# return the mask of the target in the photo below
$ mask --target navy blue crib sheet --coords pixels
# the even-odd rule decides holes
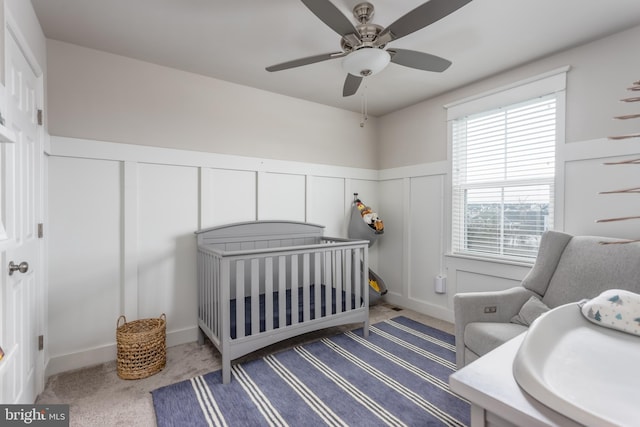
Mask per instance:
[[[244,300],[245,328],[245,336],[255,334],[252,329],[251,318],[251,297],[247,296]],[[259,294],[259,308],[260,320],[259,331],[263,333],[266,329],[265,313],[266,311],[266,294]],[[272,295],[273,301],[273,328],[276,329],[280,327],[279,311],[279,291],[274,291]],[[233,298],[230,302],[230,308],[231,338],[235,339],[237,335],[236,328],[236,312],[237,300]],[[286,325],[292,325],[291,289],[286,289]],[[299,323],[303,323],[303,287],[298,287],[298,301],[297,314]],[[310,319],[315,319],[315,285],[311,284],[309,289],[310,299]],[[327,306],[325,285],[321,285],[321,318],[327,315],[326,310]],[[331,288],[331,314],[336,314],[336,288]],[[341,291],[342,295],[341,299],[342,303],[341,312],[347,311],[347,300],[345,291]],[[351,293],[350,304],[350,308],[356,308],[355,301],[355,295]]]

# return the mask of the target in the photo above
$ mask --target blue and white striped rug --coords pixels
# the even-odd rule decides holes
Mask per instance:
[[[465,426],[470,424],[470,408],[468,403],[449,390],[448,377],[455,369],[455,355],[454,336],[404,317],[398,317],[371,326],[369,339],[363,339],[361,329],[300,346],[250,362],[233,365],[231,384],[221,385],[221,372],[217,371],[152,391],[158,426],[326,426]]]

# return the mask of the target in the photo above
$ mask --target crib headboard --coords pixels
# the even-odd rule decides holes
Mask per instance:
[[[198,245],[225,251],[261,249],[312,244],[320,243],[323,235],[324,226],[310,223],[280,220],[266,220],[262,221],[243,222],[224,225],[196,231]]]

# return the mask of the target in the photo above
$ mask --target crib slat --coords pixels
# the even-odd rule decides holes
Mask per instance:
[[[355,308],[362,306],[363,289],[365,285],[362,280],[364,274],[369,274],[369,272],[364,273],[367,263],[363,260],[362,256],[364,255],[363,251],[359,250],[357,251],[358,255],[356,261],[353,266],[355,273],[355,280],[353,284],[356,290],[356,304]],[[364,262],[360,263],[361,258]]]
[[[202,281],[199,285],[199,294],[201,299],[200,304],[200,310],[203,310],[200,314],[200,319],[211,329],[211,316],[208,290],[212,285],[211,280],[212,260],[210,255],[203,253],[199,253],[199,257],[202,264],[199,273],[202,277]]]
[[[202,295],[202,308],[204,311],[201,316],[206,325],[210,327],[211,325],[210,299],[209,290],[213,284],[212,283],[212,267],[213,267],[211,262],[212,260],[210,255],[202,254],[203,258],[202,261],[204,264],[202,273],[203,277],[203,282],[200,291]]]
[[[259,276],[260,272],[259,259],[254,257],[251,261],[251,293],[250,298],[251,316],[250,331],[246,331],[251,335],[257,335],[260,331],[260,299]]]
[[[321,275],[322,271],[322,253],[316,251],[314,258],[314,285],[315,283],[314,290],[315,314],[315,319],[319,319],[321,316],[321,306],[322,308],[321,299],[321,291],[322,279]]]
[[[236,279],[235,283],[236,301],[236,338],[245,337],[245,315],[244,300],[245,296],[244,287],[244,260],[238,260],[236,263]]]
[[[299,322],[299,286],[298,263],[299,258],[297,254],[291,256],[291,290],[290,288],[291,296],[291,307],[290,311],[291,315],[291,324],[294,325]]]
[[[208,254],[207,259],[207,275],[204,292],[204,305],[207,312],[207,318],[205,321],[216,337],[219,337],[219,315],[216,302],[217,300],[215,294],[219,287],[219,279],[216,273],[220,269],[217,266],[220,260]]]
[[[341,250],[337,250],[333,252],[334,258],[334,268],[332,273],[333,275],[336,300],[335,306],[336,308],[335,312],[340,313],[344,311],[342,307],[342,274],[341,276],[342,269],[342,265],[343,255]]]
[[[274,322],[273,315],[273,258],[268,256],[265,260],[265,330],[268,331],[272,330]]]
[[[203,306],[205,300],[203,299],[204,295],[203,296],[204,283],[205,271],[207,267],[207,264],[204,259],[204,254],[198,250],[197,259],[197,278],[198,282],[197,286],[198,302],[198,319],[203,321],[206,311]]]
[[[217,332],[214,327],[215,325],[217,310],[212,310],[212,298],[211,293],[215,288],[216,284],[214,280],[219,271],[219,267],[216,265],[217,259],[210,255],[206,255],[203,260],[206,265],[203,270],[203,281],[201,285],[202,304],[204,312],[202,318],[202,319],[212,332],[217,336]]]
[[[364,261],[362,269],[362,297],[363,301],[359,306],[369,307],[369,273],[368,264],[369,266],[368,257],[368,252],[363,249],[362,252],[362,256]],[[365,322],[365,328],[364,330],[365,334],[368,334],[368,324],[369,323]]]
[[[344,305],[346,310],[349,310],[350,293],[350,289],[347,288],[346,275],[346,271],[347,267],[346,264],[346,259],[348,250],[343,250],[341,253],[341,263],[340,272],[341,288],[344,293],[345,297]]]
[[[208,270],[209,268],[208,277],[206,282],[205,307],[209,314],[208,315],[207,324],[215,336],[219,338],[220,334],[219,327],[220,327],[219,320],[220,315],[218,306],[218,302],[220,301],[219,289],[220,285],[220,261],[217,257],[209,256],[208,265],[209,263]]]
[[[332,274],[332,259],[333,261],[332,251],[327,251],[323,253],[324,257],[324,274],[325,296],[325,316],[330,316],[332,313],[332,289],[333,285]]]
[[[215,324],[215,333],[219,340],[224,335],[223,331],[225,331],[223,319],[229,319],[229,305],[226,303],[229,299],[227,294],[226,298],[222,290],[226,283],[230,280],[229,275],[229,268],[228,263],[224,262],[221,258],[216,258],[218,273],[213,276],[215,281],[213,294],[211,297],[211,305],[215,308],[213,320]]]
[[[343,273],[344,280],[345,286],[345,292],[349,299],[347,301],[346,307],[349,312],[352,308],[351,300],[352,288],[352,262],[353,258],[351,249],[346,249],[344,256],[345,267]]]
[[[362,268],[360,262],[360,251],[357,249],[355,249],[352,254],[351,261],[351,277],[353,277],[353,292],[355,295],[355,300],[356,308],[358,308],[360,304],[360,269]]]
[[[303,321],[310,321],[310,268],[309,253],[303,253],[303,285],[302,283],[303,290]]]
[[[278,315],[279,321],[278,328],[283,328],[286,324],[286,256],[278,256],[278,305],[279,311]]]
[[[230,261],[221,259],[220,261],[221,270],[219,286],[216,291],[220,299],[217,301],[219,313],[218,322],[218,333],[217,337],[221,340],[222,347],[225,348],[230,340],[230,298],[231,265]]]
[[[220,316],[218,304],[220,300],[219,293],[219,289],[221,277],[221,265],[220,260],[216,257],[211,257],[209,260],[211,264],[209,268],[211,270],[208,274],[209,278],[206,285],[208,289],[205,296],[206,300],[206,307],[209,312],[207,324],[215,336],[219,338],[219,316]]]

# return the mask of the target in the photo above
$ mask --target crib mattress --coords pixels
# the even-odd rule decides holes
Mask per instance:
[[[258,333],[258,331],[253,332],[251,321],[251,297],[245,297],[244,302],[245,324],[245,336]],[[230,334],[232,339],[235,339],[237,334],[236,315],[237,300],[233,298],[230,302],[230,321],[231,329]],[[259,332],[264,332],[266,329],[266,322],[265,318],[266,308],[266,294],[260,294],[259,299],[259,311],[260,317]],[[280,327],[279,308],[279,290],[272,293],[273,303],[273,328],[276,329]],[[286,316],[285,325],[292,325],[292,307],[291,288],[286,291]],[[299,323],[303,323],[303,287],[297,288],[298,296],[298,301],[297,314]],[[315,285],[311,284],[309,289],[310,299],[310,319],[315,319]],[[327,314],[326,294],[325,285],[321,285],[321,317],[325,317]],[[331,288],[331,314],[336,314],[336,288]],[[345,311],[347,300],[345,291],[342,291],[342,306],[341,311]],[[352,307],[356,307],[355,302],[355,295],[351,294],[350,302]]]

